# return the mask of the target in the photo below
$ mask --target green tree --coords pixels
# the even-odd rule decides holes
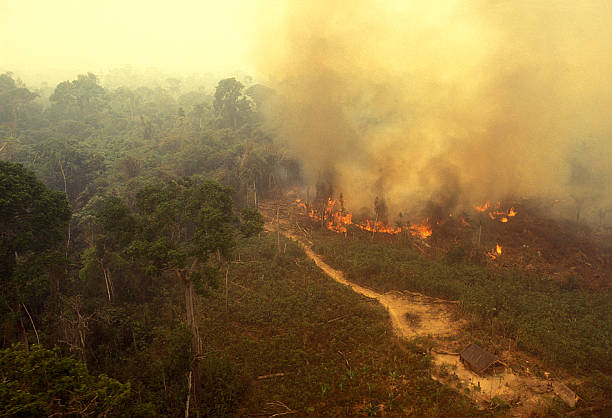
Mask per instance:
[[[66,238],[66,228],[72,214],[64,193],[49,189],[20,164],[0,161],[0,296],[10,310],[4,317],[5,322],[14,323],[24,344],[28,345],[22,310],[27,305],[40,304],[49,289],[44,276],[51,265],[58,263],[61,258],[57,252]]]
[[[177,107],[176,101],[168,91],[160,87],[153,89],[145,87],[140,87],[135,90],[137,107],[135,111],[152,124],[151,129],[155,128],[154,131],[159,131],[166,127],[170,127],[174,125],[178,108]]]
[[[248,121],[251,113],[251,99],[243,93],[244,87],[241,83],[234,78],[229,78],[220,81],[217,86],[214,97],[213,108],[218,118],[219,127],[236,129]]]
[[[237,171],[236,176],[237,184],[233,185],[239,192],[239,199],[246,205],[252,205],[257,207],[257,195],[258,185],[264,184],[264,178],[267,166],[264,160],[255,152],[253,152],[253,143],[246,142],[242,147],[242,151],[238,157],[238,164],[235,166]]]
[[[27,110],[29,104],[38,96],[31,92],[18,81],[14,80],[11,73],[0,74],[0,130],[5,132],[8,137],[18,137],[17,130],[19,121],[23,119],[24,114]]]
[[[101,114],[108,106],[108,99],[105,89],[98,84],[97,77],[92,73],[78,75],[76,80],[63,82],[59,84],[49,99],[52,104],[49,110],[51,116],[56,120],[62,119],[77,120],[82,120],[95,123],[99,118]]]
[[[140,161],[132,156],[127,156],[119,161],[116,166],[122,171],[125,178],[130,179],[139,175],[140,171]]]
[[[15,156],[15,160],[23,163],[34,171],[49,187],[65,192],[73,206],[79,207],[79,197],[94,180],[98,178],[105,169],[103,155],[92,152],[76,141],[52,139],[43,142],[24,149]],[[84,196],[81,203],[85,203],[88,196]]]
[[[172,274],[178,281],[184,290],[187,324],[191,331],[192,337],[194,403],[196,408],[201,398],[199,393],[201,386],[199,360],[202,350],[194,312],[194,285],[200,287],[206,279],[210,280],[216,270],[207,263],[213,254],[218,254],[219,258],[228,256],[234,246],[234,232],[236,220],[232,207],[231,190],[212,181],[200,181],[190,178],[161,185],[151,186],[140,191],[137,196],[138,211],[142,218],[143,230],[139,239],[132,243],[130,253],[141,262],[150,274]]]
[[[136,100],[136,96],[133,91],[124,87],[120,87],[110,93],[109,98],[109,107],[114,116],[126,118],[130,121],[134,121],[134,116],[137,103]]]
[[[57,349],[51,351],[35,344],[29,351],[17,345],[0,351],[0,416],[96,416],[100,417],[115,416],[121,413],[121,409],[130,392],[130,385],[121,383],[104,375],[91,376],[84,365],[71,357],[61,357]]]
[[[104,279],[104,289],[109,302],[113,300],[119,287],[131,287],[129,283],[115,283],[115,277],[123,278],[128,262],[125,260],[124,253],[127,248],[135,237],[137,225],[135,217],[127,206],[118,197],[107,197],[94,217],[93,234],[93,241],[90,248],[82,254],[83,268],[80,273],[81,278],[94,280],[100,276]],[[128,293],[135,298],[138,290]],[[140,289],[141,293],[145,293]]]
[[[208,114],[210,106],[206,103],[200,103],[193,105],[192,110],[188,115],[195,121],[197,121],[198,131],[202,131],[203,127],[204,117]]]
[[[241,232],[245,237],[249,237],[257,234],[263,231],[264,219],[260,212],[255,208],[244,208],[241,213],[242,222],[240,228]]]

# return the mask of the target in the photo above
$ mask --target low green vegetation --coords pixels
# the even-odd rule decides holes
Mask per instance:
[[[398,243],[366,240],[348,240],[334,234],[322,232],[315,235],[315,251],[322,255],[330,264],[347,272],[350,279],[360,284],[380,291],[401,290],[417,291],[431,296],[460,301],[459,306],[467,316],[473,318],[472,325],[502,337],[513,339],[520,348],[536,355],[552,367],[560,366],[578,375],[590,374],[597,371],[608,375],[612,374],[612,357],[610,353],[612,341],[612,308],[610,292],[601,291],[597,293],[575,289],[565,289],[546,277],[510,270],[498,271],[448,258],[435,259],[427,258]]]
[[[393,334],[387,312],[377,302],[359,295],[326,277],[294,242],[282,240],[280,256],[275,236],[262,235],[239,241],[235,261],[229,266],[229,312],[226,308],[224,285],[214,292],[198,310],[201,314],[200,325],[209,379],[216,380],[209,385],[217,389],[210,394],[208,414],[222,416],[232,412],[240,416],[296,411],[297,415],[334,416],[361,415],[472,416],[481,414],[468,399],[430,378],[430,359],[425,349],[417,344],[399,340]]]

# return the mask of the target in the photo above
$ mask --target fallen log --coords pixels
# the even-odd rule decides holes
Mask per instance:
[[[281,377],[286,375],[286,373],[273,373],[275,374],[262,375],[257,377],[257,380],[261,380],[268,379],[276,377]]]
[[[460,354],[461,353],[454,352],[450,352],[433,348],[431,348],[431,351],[437,353],[437,354],[450,355],[459,356]]]

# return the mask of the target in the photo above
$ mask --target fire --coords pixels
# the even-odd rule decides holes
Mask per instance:
[[[308,214],[308,216],[316,221],[321,221],[322,219],[320,215],[313,209],[311,208]]]
[[[307,211],[308,216],[312,219],[319,222],[324,220],[327,229],[339,233],[346,233],[348,225],[352,225],[362,230],[370,232],[377,232],[395,235],[407,230],[413,236],[424,238],[432,236],[432,230],[429,224],[429,219],[425,219],[421,224],[413,225],[408,228],[399,226],[394,227],[381,221],[375,221],[367,219],[359,223],[353,223],[352,214],[344,209],[344,201],[329,198],[322,214],[316,209],[312,207]],[[301,199],[296,199],[295,204],[306,212],[307,206]]]
[[[488,201],[487,201],[482,205],[477,205],[474,207],[477,211],[481,212],[485,212],[490,206],[490,202]]]
[[[432,230],[430,225],[429,224],[429,217],[422,222],[422,223],[418,225],[414,225],[410,226],[411,234],[414,236],[419,236],[423,238],[427,238],[431,236],[432,234]]]
[[[493,259],[493,260],[500,256],[502,253],[502,246],[498,243],[497,243],[495,248],[487,252],[487,255]]]
[[[354,224],[359,228],[366,231],[373,232],[380,232],[394,235],[400,233],[403,229],[399,227],[393,227],[384,223],[380,221],[375,222],[368,219],[363,222],[359,224]]]
[[[297,199],[296,198],[295,203],[298,207],[302,209],[306,209],[306,205],[301,199]]]
[[[346,227],[342,225],[335,225],[332,223],[328,223],[327,227],[328,227],[329,230],[340,233],[346,233],[347,231]]]
[[[502,210],[501,209],[501,202],[497,202],[495,205],[496,210],[488,211],[488,216],[493,220],[498,220],[503,223],[508,223],[510,219],[518,214],[514,207],[511,207],[507,212]],[[479,205],[473,206],[477,211],[482,213],[488,210],[492,206],[488,200],[484,205]]]

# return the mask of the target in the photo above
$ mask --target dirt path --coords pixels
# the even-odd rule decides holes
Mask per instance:
[[[284,230],[282,234],[300,244],[309,258],[313,260],[319,268],[334,280],[349,287],[355,292],[370,298],[378,300],[389,312],[395,332],[401,337],[409,337],[433,335],[440,336],[449,336],[455,334],[458,323],[451,320],[451,315],[447,307],[450,302],[428,297],[417,293],[393,291],[382,294],[354,283],[347,280],[342,271],[334,269],[322,260],[303,240]]]
[[[334,280],[349,287],[355,292],[378,301],[387,308],[392,321],[394,331],[401,337],[410,338],[420,336],[430,336],[444,348],[444,341],[454,340],[460,333],[461,328],[465,325],[465,321],[453,319],[452,310],[453,302],[429,297],[417,293],[393,291],[382,294],[349,281],[342,272],[333,268],[323,261],[320,256],[313,252],[306,240],[289,231],[281,229],[281,233],[288,238],[299,243],[306,253],[324,273]],[[516,374],[509,368],[499,374],[480,376],[464,366],[456,354],[440,354],[432,352],[436,369],[433,378],[453,386],[466,394],[476,401],[487,405],[495,396],[511,404],[512,408],[508,411],[510,416],[527,416],[537,411],[557,392],[556,388],[563,383],[538,378],[530,374]],[[274,225],[267,229],[275,231],[278,226]]]

